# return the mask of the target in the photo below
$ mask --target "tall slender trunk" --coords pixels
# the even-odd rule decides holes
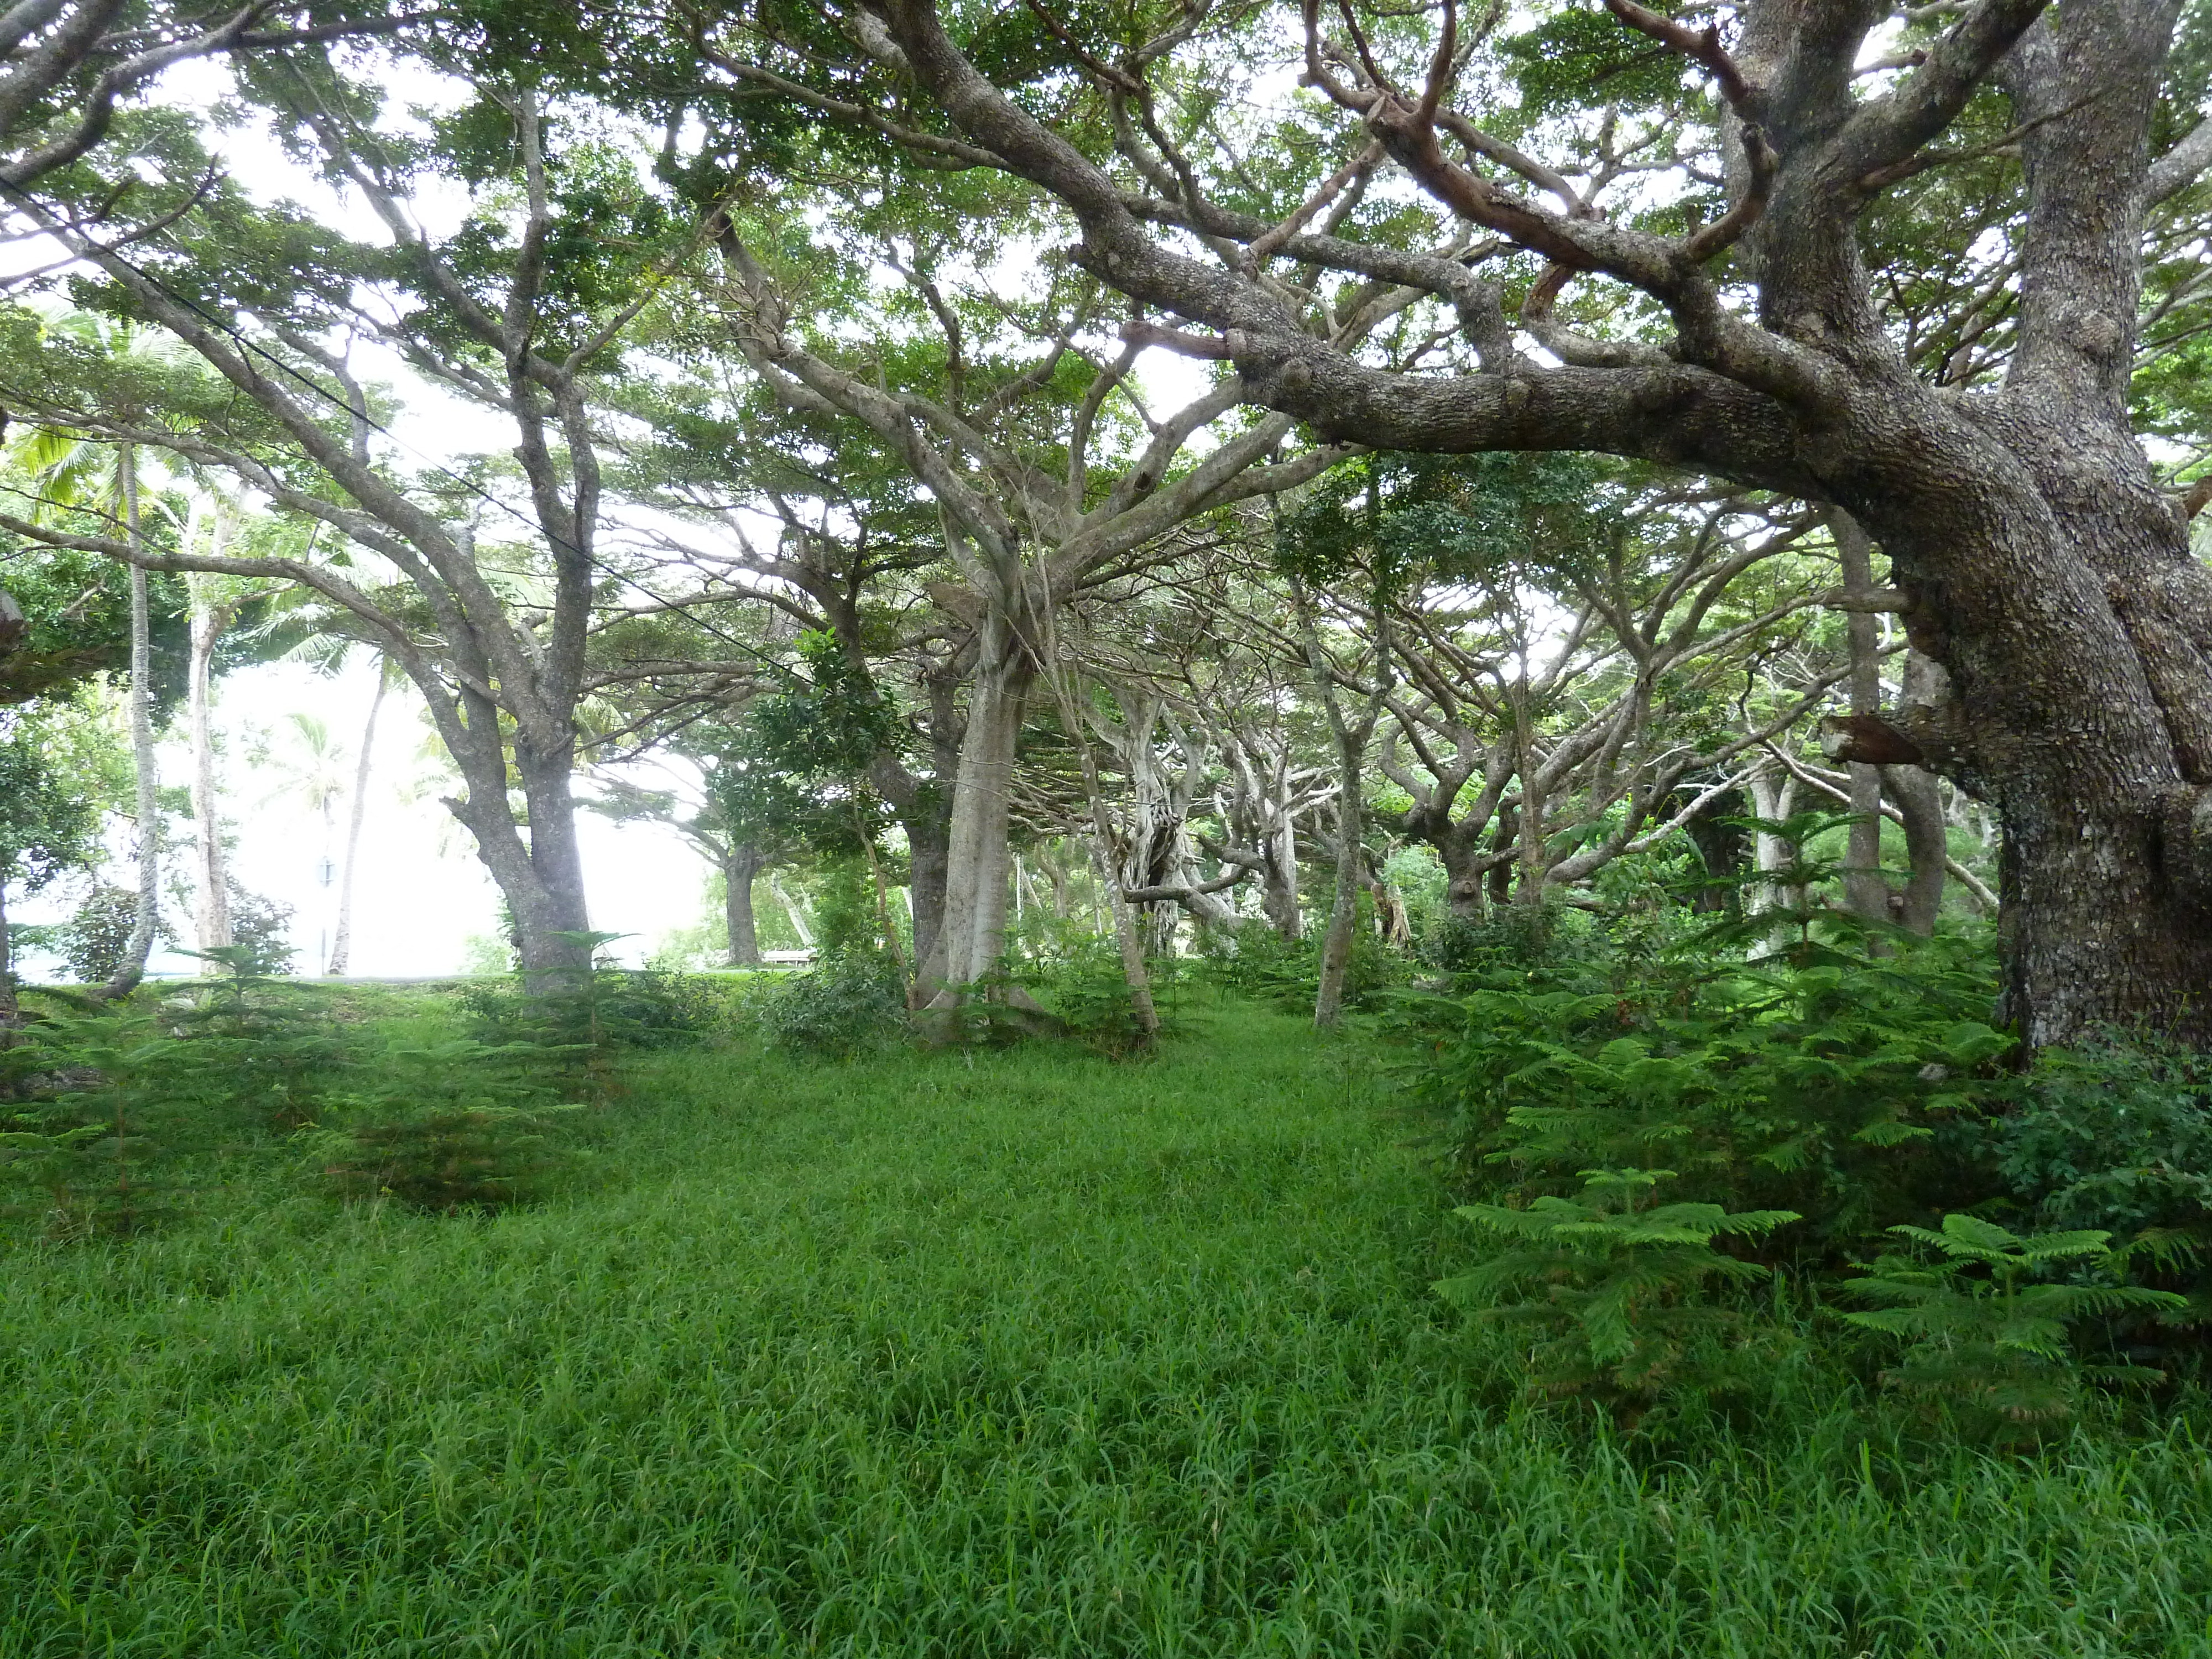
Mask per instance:
[[[161,829],[152,717],[152,675],[149,586],[147,571],[134,562],[130,572],[131,627],[131,675],[128,696],[129,725],[135,776],[136,853],[138,881],[132,928],[123,957],[100,994],[110,1000],[128,996],[142,981],[153,942],[158,915]],[[128,543],[134,552],[143,551],[135,446],[125,444],[118,447],[118,460]]]
[[[216,601],[214,577],[194,574],[186,577],[191,611],[188,686],[189,731],[193,770],[192,799],[198,847],[196,932],[200,950],[222,948],[233,943],[227,851],[222,839],[211,718],[213,654],[238,614],[238,600]],[[225,554],[238,522],[240,504],[236,497],[222,497],[216,502],[209,550],[213,556]],[[202,507],[197,496],[185,538],[188,547],[196,544]]]
[[[349,966],[353,898],[373,762],[373,748],[380,708],[390,678],[390,670],[380,656],[376,662],[376,682],[363,731],[355,777],[333,943],[326,970],[330,976],[343,975]]]
[[[1873,592],[1871,541],[1855,519],[1838,509],[1830,520],[1838,550],[1841,582],[1847,601],[1846,633],[1850,669],[1848,689],[1850,714],[1857,719],[1879,715],[1881,705],[1878,625],[1872,611],[1862,608]],[[1882,772],[1877,765],[1862,762],[1848,762],[1847,807],[1856,820],[1850,828],[1844,870],[1844,887],[1846,908],[1863,920],[1886,923],[1890,918],[1892,890],[1881,868]]]
[[[771,872],[769,879],[770,890],[786,913],[787,917],[803,949],[814,949],[815,939],[803,908],[793,900],[776,875]]]
[[[1292,813],[1285,809],[1271,838],[1264,878],[1262,908],[1281,939],[1295,943],[1304,937],[1304,921],[1299,888],[1300,877],[1296,824]]]
[[[738,842],[728,848],[721,862],[726,890],[724,912],[727,965],[734,967],[756,967],[761,963],[751,887],[763,861],[758,848]]]
[[[191,600],[188,696],[190,739],[193,771],[192,798],[198,850],[196,933],[202,951],[228,946],[233,941],[228,902],[227,857],[221,834],[211,721],[211,659],[229,621],[228,609],[210,599],[210,577],[198,575],[187,578]]]
[[[1062,726],[1076,748],[1093,829],[1090,844],[1094,878],[1103,886],[1111,885],[1107,898],[1133,1017],[1143,1044],[1150,1045],[1159,1031],[1159,1019],[1152,996],[1140,929],[1112,858],[1112,823],[1091,743],[1060,672],[1048,676],[1059,705]]]
[[[1948,839],[1938,781],[1934,775],[1917,766],[1895,765],[1881,768],[1885,789],[1902,817],[1910,874],[1901,895],[1897,921],[1908,930],[1924,937],[1932,933],[1945,889],[1948,856]]]
[[[1326,1030],[1340,1023],[1357,916],[1358,896],[1362,885],[1360,865],[1360,837],[1364,829],[1357,765],[1361,757],[1352,755],[1347,744],[1345,752],[1346,783],[1339,809],[1334,901],[1322,945],[1315,1017],[1316,1026]]]
[[[1378,586],[1373,610],[1371,643],[1374,654],[1375,684],[1357,718],[1347,717],[1339,697],[1335,673],[1322,650],[1311,610],[1302,586],[1293,581],[1293,591],[1308,666],[1335,739],[1340,774],[1334,895],[1321,955],[1315,1017],[1316,1028],[1331,1030],[1340,1023],[1362,879],[1360,845],[1365,822],[1361,786],[1369,746],[1386,703],[1391,683],[1389,623]]]
[[[5,880],[0,878],[0,1048],[6,1048],[14,1042],[15,1031],[20,1024],[20,1010],[13,966],[11,936],[6,908]]]
[[[1777,823],[1790,817],[1795,804],[1797,780],[1772,763],[1751,775],[1748,782],[1756,817]],[[1792,862],[1792,849],[1778,835],[1764,830],[1754,831],[1753,847],[1754,869],[1764,875],[1782,872]],[[1803,889],[1787,888],[1772,880],[1763,880],[1755,887],[1748,909],[1753,916],[1799,908],[1803,902]],[[1772,955],[1787,943],[1787,935],[1778,921],[1774,933],[1752,948],[1750,954],[1756,958]]]

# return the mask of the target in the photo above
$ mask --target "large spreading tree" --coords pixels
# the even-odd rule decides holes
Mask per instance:
[[[1334,438],[1411,451],[1588,450],[1632,456],[1850,513],[1887,553],[1908,635],[1935,668],[1922,701],[1856,723],[1840,758],[1929,763],[1997,805],[2005,823],[2004,931],[2011,1013],[2038,1043],[2112,1022],[2148,1021],[2212,1038],[2212,584],[2189,549],[2188,512],[2140,435],[2175,406],[2139,395],[2172,354],[2191,350],[2201,287],[2181,268],[2206,216],[2212,130],[2196,112],[2203,74],[2176,0],[1980,0],[1898,10],[1864,0],[1752,0],[1680,21],[1627,0],[1529,14],[1308,4],[1301,17],[1196,4],[1127,13],[942,15],[931,0],[851,0],[831,9],[845,48],[826,51],[821,15],[750,8],[714,24],[723,48],[893,143],[1028,179],[1068,210],[1077,262],[1174,326],[1137,321],[1138,335],[1234,363],[1244,397]],[[1394,280],[1427,284],[1461,343],[1407,372],[1317,335],[1291,270],[1364,276],[1390,260]],[[1410,188],[1320,233],[1311,222],[1383,157]],[[1315,94],[1276,125],[1228,100],[1261,95],[1279,46]],[[1063,89],[1073,81],[1095,90],[1090,119]]]

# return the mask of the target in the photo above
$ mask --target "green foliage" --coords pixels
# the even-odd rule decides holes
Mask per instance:
[[[252,972],[263,975],[289,974],[295,969],[298,951],[289,942],[289,929],[295,913],[294,907],[247,890],[234,878],[227,880],[230,927],[234,947],[244,951]]]
[[[57,766],[46,739],[46,723],[0,707],[0,884],[22,893],[35,891],[62,873],[89,866],[99,857],[100,799],[84,776]]]
[[[1709,1279],[1743,1282],[1764,1278],[1769,1269],[1717,1250],[1717,1238],[1758,1238],[1801,1217],[1788,1210],[1729,1212],[1717,1205],[1684,1201],[1645,1206],[1653,1190],[1672,1170],[1584,1170],[1580,1197],[1539,1196],[1524,1209],[1491,1204],[1462,1206],[1455,1213],[1506,1243],[1464,1274],[1437,1283],[1437,1292],[1484,1320],[1528,1334],[1531,1388],[1550,1396],[1583,1395],[1638,1413],[1666,1398],[1741,1391],[1759,1357],[1739,1311],[1698,1301]]]
[[[268,950],[259,943],[242,942],[204,951],[187,951],[222,970],[213,988],[195,1001],[180,998],[164,1005],[168,1030],[181,1042],[169,1058],[173,1068],[196,1070],[218,1083],[222,1096],[269,1128],[285,1133],[314,1121],[332,1084],[356,1060],[352,1047],[333,1025],[316,991],[289,986],[270,975]]]
[[[1882,1256],[1844,1287],[1886,1308],[1844,1315],[1851,1323],[1906,1341],[1901,1361],[1884,1373],[1885,1383],[1932,1401],[1950,1401],[2008,1438],[2036,1433],[2075,1413],[2082,1382],[2155,1382],[2161,1374],[2139,1366],[2081,1365],[2072,1352],[2068,1327],[2089,1317],[2127,1311],[2181,1310],[2186,1300],[2171,1292],[2112,1284],[2039,1282],[2038,1277],[2056,1268],[2112,1269],[2108,1232],[2090,1229],[2020,1236],[1979,1217],[1950,1213],[1937,1230],[1904,1224],[1889,1230],[1934,1255]]]
[[[10,1193],[0,1212],[49,1238],[67,1239],[135,1231],[170,1218],[178,1205],[178,1153],[195,1141],[204,1144],[211,1127],[205,1108],[220,1085],[203,1066],[175,1065],[177,1044],[153,1014],[134,1009],[87,1015],[54,1015],[19,1037],[15,1068],[20,1079],[29,1063],[40,1066],[29,1095],[0,1116],[0,1188]]]
[[[1997,1168],[2009,1190],[2041,1223],[2063,1228],[2101,1228],[2126,1241],[2149,1229],[2181,1230],[2207,1237],[2212,1221],[2212,1058],[2146,1034],[2127,1036],[2116,1033],[2096,1043],[2040,1052],[2014,1108],[1996,1127]]]
[[[879,692],[854,655],[830,634],[810,630],[796,643],[800,662],[791,689],[755,700],[720,750],[708,757],[708,784],[717,811],[736,841],[768,848],[798,844],[835,854],[855,854],[878,834],[884,812],[866,780],[878,754],[897,750],[904,735],[896,708]]]
[[[896,965],[878,952],[857,951],[821,957],[808,972],[793,975],[765,998],[757,1014],[761,1028],[772,1045],[789,1052],[846,1059],[885,1044],[903,1027],[906,989]]]
[[[1450,1115],[1466,1178],[1537,1192],[1560,1190],[1572,1173],[1592,1165],[1673,1164],[1692,1199],[1731,1206],[1792,1209],[1810,1218],[1807,1244],[1836,1255],[1895,1222],[1924,1218],[1988,1188],[1978,1126],[2006,1097],[2007,1080],[1997,1066],[2011,1041],[1972,1012],[1991,1006],[1995,967],[1979,950],[1940,939],[1875,957],[1796,969],[1780,958],[1724,972],[1676,965],[1670,973],[1647,969],[1634,986],[1590,989],[1588,962],[1565,963],[1565,985],[1476,989],[1457,996],[1409,994],[1397,1005],[1398,1030],[1429,1051],[1410,1083],[1417,1094]]]
[[[655,969],[635,970],[611,966],[600,957],[601,947],[629,935],[611,933],[556,931],[552,936],[587,952],[587,967],[514,974],[505,986],[469,986],[459,993],[459,1002],[472,1017],[477,1036],[489,1042],[531,1044],[550,1056],[567,1056],[596,1066],[616,1048],[661,1047],[697,1041],[714,1022],[714,1012],[707,1000],[684,991],[683,976]]]
[[[866,859],[856,852],[824,858],[815,889],[814,920],[818,951],[826,957],[882,950],[884,940],[876,890]]]
[[[112,977],[125,956],[133,928],[138,899],[135,891],[110,884],[100,884],[77,905],[57,931],[56,940],[74,978],[81,984],[104,984]]]
[[[1340,582],[1360,567],[1388,588],[1419,570],[1434,580],[1477,582],[1519,572],[1578,573],[1610,543],[1617,520],[1604,509],[1604,464],[1585,456],[1499,453],[1439,456],[1377,453],[1340,464],[1305,491],[1281,526],[1276,559],[1284,568],[1316,584]]]
[[[1206,976],[1221,987],[1290,1009],[1312,1010],[1318,991],[1322,938],[1317,930],[1297,940],[1286,940],[1263,921],[1250,919],[1232,927],[1212,927],[1202,933],[1199,944]],[[1370,901],[1362,893],[1345,978],[1343,1007],[1348,1011],[1368,1011],[1380,1006],[1385,994],[1406,982],[1413,963],[1382,939],[1373,923]]]
[[[1075,936],[1033,976],[1048,1005],[1073,1036],[1106,1055],[1125,1057],[1145,1044],[1146,1037],[1138,1022],[1117,941],[1110,937],[1086,933]]]

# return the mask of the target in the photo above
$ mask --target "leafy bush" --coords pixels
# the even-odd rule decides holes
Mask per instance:
[[[588,968],[532,975],[515,975],[505,985],[470,985],[459,993],[459,1002],[471,1017],[475,1036],[491,1043],[527,1043],[580,1056],[600,1056],[613,1048],[663,1048],[696,1041],[717,1021],[717,1000],[688,984],[683,975],[654,969],[629,969],[609,965],[598,954],[600,947],[627,935],[585,932],[556,934],[593,952]]]
[[[355,1061],[350,1045],[328,1018],[325,1006],[310,1000],[325,994],[286,983],[270,976],[270,955],[264,944],[244,942],[191,953],[220,970],[215,982],[197,998],[173,999],[163,1004],[170,1034],[185,1041],[168,1056],[172,1069],[198,1071],[210,1080],[210,1092],[246,1109],[263,1127],[287,1133],[315,1119],[322,1098]]]
[[[1319,930],[1299,940],[1285,940],[1264,921],[1250,920],[1236,926],[1208,928],[1200,940],[1207,976],[1223,987],[1297,1011],[1310,1010],[1317,996],[1322,935]],[[1412,964],[1409,958],[1384,942],[1373,926],[1371,907],[1363,893],[1346,975],[1343,1006],[1350,1011],[1376,1007],[1383,993],[1407,981]]]
[[[1738,1311],[1696,1301],[1708,1280],[1755,1281],[1770,1270],[1715,1249],[1717,1237],[1755,1238],[1800,1217],[1786,1209],[1729,1213],[1717,1205],[1681,1201],[1641,1208],[1656,1185],[1674,1172],[1632,1169],[1585,1171],[1580,1197],[1539,1196],[1524,1209],[1486,1203],[1462,1206],[1456,1214],[1506,1241],[1506,1247],[1464,1275],[1439,1282],[1436,1290],[1484,1322],[1522,1327],[1531,1334],[1531,1386],[1547,1395],[1586,1395],[1638,1413],[1668,1396],[1733,1392],[1747,1385],[1753,1358],[1745,1322]]]
[[[762,1001],[758,1016],[764,1035],[776,1046],[793,1052],[832,1056],[846,1056],[882,1043],[902,1025],[905,1010],[904,981],[896,963],[875,951],[855,951],[823,957],[810,971],[792,977]]]
[[[1105,1054],[1118,1057],[1133,1052],[1143,1042],[1118,945],[1115,939],[1087,935],[1072,939],[1063,951],[1036,976],[1039,986],[1070,1034]]]
[[[1904,1224],[1889,1231],[1933,1252],[1933,1257],[1887,1255],[1844,1286],[1863,1298],[1891,1304],[1876,1311],[1845,1314],[1851,1323],[1907,1340],[1901,1362],[1883,1374],[1884,1383],[1930,1400],[1953,1402],[2005,1439],[2031,1434],[2073,1414],[2083,1381],[2134,1382],[2156,1381],[2162,1373],[2132,1365],[2082,1365],[2073,1357],[2068,1327],[2091,1316],[2127,1311],[2182,1310],[2186,1299],[2168,1291],[2113,1284],[2037,1282],[2037,1276],[2060,1266],[2112,1269],[2109,1234],[2097,1229],[2020,1236],[1983,1218],[1952,1213],[1938,1231]]]
[[[28,1096],[0,1115],[0,1185],[13,1191],[0,1212],[53,1238],[135,1231],[165,1219],[177,1207],[179,1160],[219,1130],[207,1109],[214,1078],[210,1067],[178,1063],[179,1045],[151,1012],[116,1009],[93,1015],[55,1015],[24,1031],[14,1055],[18,1069],[34,1054],[42,1070],[27,1079]]]
[[[1793,1210],[1811,1218],[1808,1238],[1838,1256],[1893,1223],[1923,1219],[1989,1190],[1981,1118],[2002,1103],[2008,1085],[1996,1066],[2012,1042],[1979,1017],[1992,1003],[1992,971],[1979,952],[1940,940],[1875,959],[1831,951],[1814,966],[1780,961],[1717,969],[1647,973],[1634,991],[1490,989],[1401,1000],[1397,1030],[1429,1051],[1410,1083],[1417,1093],[1450,1115],[1463,1176],[1473,1184],[1557,1194],[1586,1168],[1667,1164],[1680,1170],[1686,1198],[1730,1206]]]
[[[104,984],[112,979],[122,963],[133,928],[137,911],[137,896],[129,890],[110,885],[96,886],[57,930],[56,941],[74,979],[83,984]]]
[[[283,975],[293,972],[298,952],[289,940],[295,908],[249,890],[233,879],[227,882],[232,947],[246,952],[246,961],[260,975]]]
[[[2212,1218],[2212,1057],[2149,1036],[2127,1041],[2115,1034],[2101,1042],[2039,1054],[2014,1109],[1996,1128],[1997,1168],[2009,1189],[2042,1224],[2063,1228],[2100,1228],[2125,1241],[2152,1229],[2179,1231],[2204,1237]]]

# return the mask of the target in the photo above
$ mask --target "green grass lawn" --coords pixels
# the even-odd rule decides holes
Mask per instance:
[[[1153,1063],[1119,1066],[1061,1049],[936,1054],[814,1066],[739,1050],[654,1057],[592,1126],[603,1178],[587,1195],[490,1220],[432,1220],[295,1200],[139,1241],[0,1257],[0,1655],[1063,1655],[1986,1656],[2212,1654],[2212,1466],[2190,1430],[2089,1431],[2027,1457],[1899,1436],[1841,1382],[1795,1383],[1799,1409],[1742,1427],[1632,1442],[1515,1403],[1510,1358],[1465,1335],[1425,1289],[1460,1247],[1434,1179],[1355,1048],[1324,1048],[1288,1017],[1209,1008]]]

